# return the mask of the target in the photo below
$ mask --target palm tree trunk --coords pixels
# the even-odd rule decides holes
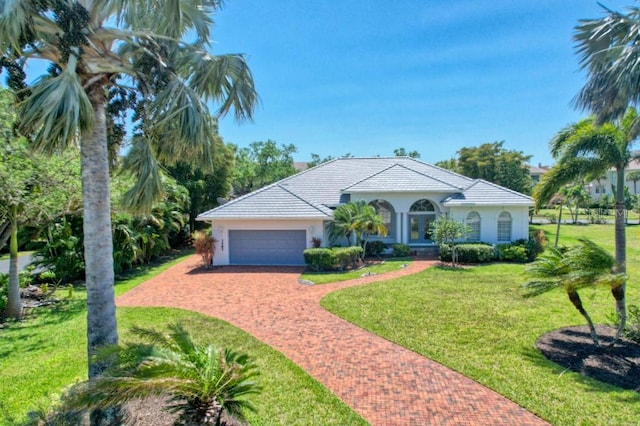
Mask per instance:
[[[13,206],[12,211],[11,223],[10,244],[9,280],[8,297],[6,309],[7,316],[18,319],[22,319],[22,306],[20,294],[18,264],[18,249],[17,226],[17,206]]]
[[[557,226],[556,229],[556,233],[554,246],[557,247],[558,247],[559,236],[560,234],[560,229],[562,218],[563,203],[561,201],[560,206],[560,208]]]
[[[576,291],[568,291],[567,293],[571,302],[587,321],[590,331],[590,333],[595,345],[598,347],[600,346],[598,337],[596,332],[595,327],[590,317],[584,308],[582,304],[581,299]]]
[[[617,177],[617,181],[615,199],[616,210],[615,223],[615,247],[616,273],[626,273],[626,228],[624,215],[625,211],[624,189],[625,185],[625,173],[624,166],[616,167]],[[618,318],[618,326],[616,338],[620,337],[626,326],[626,283],[623,283],[613,295],[616,301],[616,310]]]
[[[94,128],[91,135],[84,135],[81,139],[81,162],[83,205],[84,253],[86,265],[88,371],[90,380],[102,374],[108,365],[102,362],[97,362],[92,358],[98,348],[118,343],[114,289],[113,248],[111,222],[109,176],[109,166],[106,129],[105,100],[101,87],[92,94],[92,101],[95,119]],[[103,425],[118,424],[117,418],[119,410],[97,410],[91,413],[91,425]]]

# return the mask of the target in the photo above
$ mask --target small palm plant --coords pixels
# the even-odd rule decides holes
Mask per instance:
[[[67,399],[68,408],[75,410],[105,408],[122,404],[131,400],[154,396],[169,396],[168,412],[180,414],[175,425],[221,425],[223,414],[243,422],[245,409],[254,410],[252,404],[244,398],[248,395],[259,393],[259,386],[251,379],[258,374],[255,364],[247,356],[227,349],[218,349],[211,345],[201,345],[194,343],[191,337],[181,324],[168,325],[169,334],[136,327],[131,330],[143,343],[130,343],[106,347],[97,354],[98,362],[109,360],[114,361],[104,375],[91,382],[85,382],[72,389]]]
[[[524,272],[534,279],[526,283],[523,287],[529,290],[524,296],[529,297],[536,296],[556,288],[563,288],[574,306],[587,321],[594,344],[599,347],[599,342],[593,322],[583,306],[578,290],[598,285],[606,285],[614,289],[624,284],[626,278],[624,274],[614,273],[615,260],[611,254],[593,242],[587,239],[579,239],[580,244],[565,251],[556,247],[547,247],[544,253],[539,256],[536,261],[529,265]]]

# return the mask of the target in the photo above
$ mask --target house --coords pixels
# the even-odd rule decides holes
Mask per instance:
[[[539,183],[542,176],[545,173],[549,170],[549,167],[545,166],[538,162],[538,166],[529,165],[530,174],[531,178],[534,183],[535,184]]]
[[[528,210],[533,204],[532,198],[483,180],[469,178],[409,157],[385,158],[338,158],[309,169],[233,200],[212,210],[199,214],[198,220],[211,222],[213,235],[216,240],[214,260],[215,265],[243,264],[264,265],[304,265],[303,250],[312,246],[312,238],[321,239],[323,247],[329,244],[326,226],[331,220],[335,208],[350,201],[363,200],[374,206],[386,223],[389,235],[379,239],[386,243],[405,243],[417,249],[436,245],[431,236],[431,224],[438,216],[447,214],[455,219],[469,224],[472,230],[467,240],[496,243],[528,238]]]
[[[609,196],[613,196],[613,188],[615,188],[617,179],[617,172],[612,168],[603,176],[599,179],[589,183],[585,186],[589,192],[592,200],[597,200],[606,195]],[[635,195],[640,193],[640,180],[635,176],[640,170],[640,160],[632,160],[625,170],[625,176],[626,180],[625,185],[628,188],[631,195]],[[634,176],[636,180],[633,180]]]

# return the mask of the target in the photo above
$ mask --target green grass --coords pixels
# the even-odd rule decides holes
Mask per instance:
[[[367,424],[361,418],[323,386],[283,355],[239,329],[223,321],[179,309],[151,308],[119,308],[117,313],[121,340],[126,341],[129,336],[128,330],[134,325],[162,329],[170,322],[181,321],[196,339],[248,353],[256,360],[261,373],[257,380],[263,388],[262,394],[252,399],[258,413],[248,413],[252,425],[283,424],[299,425],[322,424]],[[25,421],[27,412],[43,404],[47,404],[67,386],[86,378],[86,291],[77,288],[70,300],[49,309],[40,309],[25,322],[11,324],[0,331],[0,425],[7,421],[3,414],[7,414],[18,422]],[[142,268],[116,284],[116,295],[122,293],[184,259],[189,253],[158,266]]]
[[[385,260],[384,263],[373,264],[353,271],[337,272],[306,272],[301,275],[301,279],[313,282],[315,284],[323,284],[348,280],[358,278],[365,274],[383,274],[387,272],[395,271],[404,267],[408,266],[411,262],[410,258],[391,258]]]
[[[584,320],[560,290],[529,299],[522,298],[521,284],[526,281],[522,265],[506,264],[493,264],[466,269],[433,268],[416,275],[338,291],[328,295],[321,301],[324,307],[357,325],[437,361],[478,381],[542,417],[553,424],[599,425],[604,424],[637,424],[640,414],[640,394],[601,383],[569,371],[545,359],[534,347],[535,339],[548,331],[574,324],[583,324]],[[627,229],[629,277],[628,288],[628,303],[640,304],[640,226]],[[613,250],[613,225],[568,226],[564,224],[561,228],[561,244],[571,245],[580,236],[586,236]],[[603,288],[582,291],[584,302],[597,323],[607,323],[609,315],[613,314],[613,300],[608,291]],[[553,242],[555,226],[541,226]]]

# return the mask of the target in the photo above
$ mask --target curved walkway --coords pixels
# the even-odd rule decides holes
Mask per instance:
[[[434,261],[416,260],[407,268],[381,275],[375,275],[339,283],[314,286],[300,285],[297,280],[302,268],[264,267],[224,267],[205,273],[191,273],[200,263],[199,257],[193,256],[117,298],[118,306],[157,306],[176,307],[191,310],[222,319],[248,332],[281,352],[313,376],[373,425],[486,425],[541,425],[547,423],[509,400],[470,379],[443,366],[341,319],[321,308],[319,302],[324,295],[335,290],[416,273],[432,265]]]

